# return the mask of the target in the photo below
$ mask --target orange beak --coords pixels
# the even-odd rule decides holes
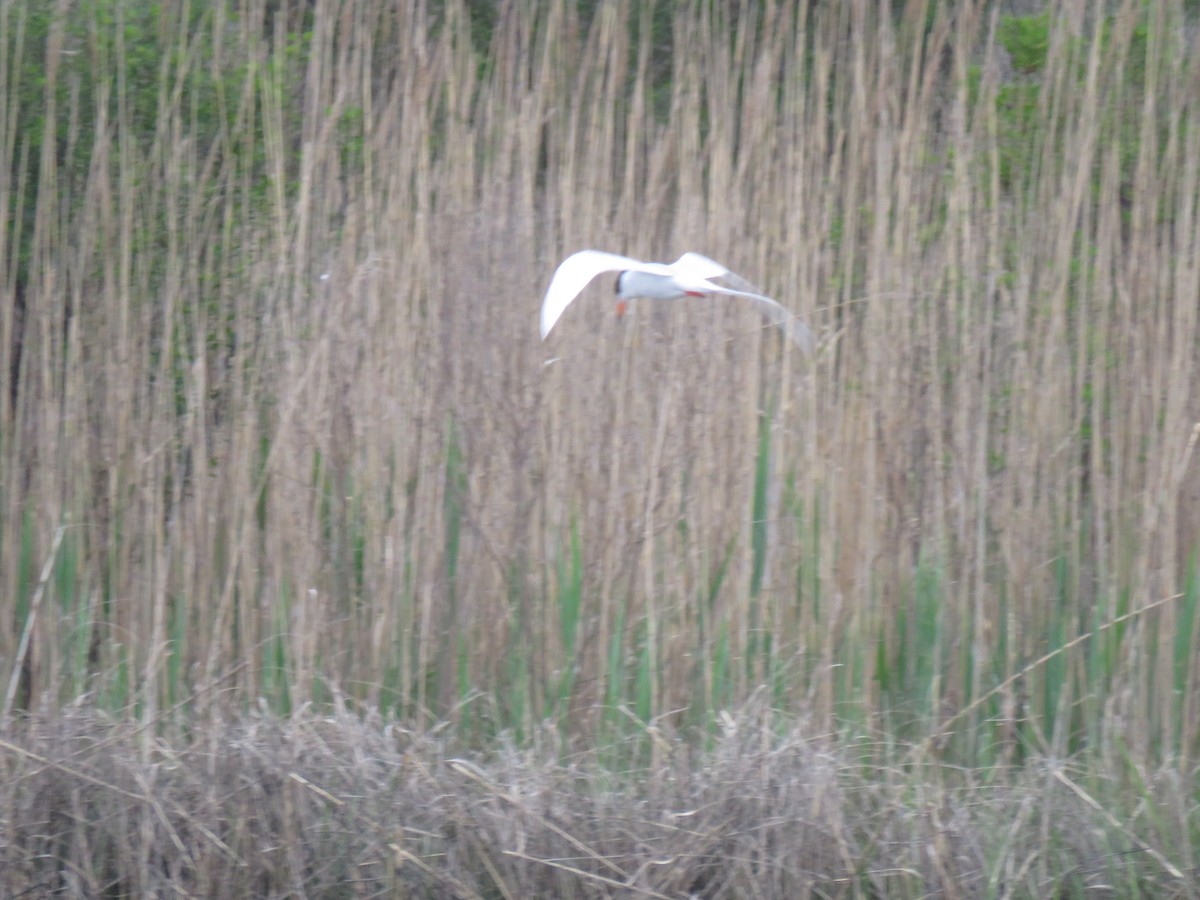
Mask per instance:
[[[625,300],[618,300],[616,307],[616,317],[619,319],[623,317],[627,310],[627,304]]]

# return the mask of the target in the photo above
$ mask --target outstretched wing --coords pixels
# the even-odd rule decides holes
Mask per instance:
[[[713,260],[696,253],[686,253],[671,266],[672,270],[681,275],[702,278],[708,280],[719,278],[728,286],[740,291],[759,296],[758,287],[748,280]]]
[[[674,263],[670,267],[674,272],[707,280],[732,274],[726,267],[698,253],[686,252]]]
[[[773,299],[760,294],[713,285],[711,289],[714,293],[718,293],[751,299],[762,314],[774,325],[780,328],[804,353],[809,354],[815,349],[816,343],[815,335],[793,313]]]
[[[651,265],[625,256],[594,250],[583,250],[570,255],[559,265],[546,292],[541,309],[540,324],[541,335],[544,339],[570,303],[580,294],[595,277],[605,272],[629,270],[652,271]]]

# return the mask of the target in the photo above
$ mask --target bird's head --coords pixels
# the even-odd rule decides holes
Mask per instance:
[[[616,314],[618,319],[622,318],[628,309],[627,301],[628,297],[625,291],[625,281],[628,271],[623,271],[619,273],[614,285],[614,292],[617,297]]]

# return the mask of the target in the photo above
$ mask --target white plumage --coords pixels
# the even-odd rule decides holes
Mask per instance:
[[[642,298],[671,300],[686,297],[703,297],[717,294],[750,299],[770,321],[781,328],[804,352],[810,352],[816,342],[811,331],[777,301],[763,295],[718,284],[711,279],[723,277],[737,277],[724,266],[699,254],[688,252],[671,264],[644,262],[620,255],[594,250],[583,250],[569,256],[559,265],[546,292],[541,311],[541,335],[544,340],[569,305],[595,277],[606,272],[620,272],[615,288],[616,295],[623,300]]]

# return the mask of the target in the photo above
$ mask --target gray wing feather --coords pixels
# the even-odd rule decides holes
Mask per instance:
[[[762,314],[774,325],[780,328],[804,353],[809,354],[816,348],[816,337],[805,324],[789,310],[776,301],[761,294],[713,285],[714,292],[751,299]]]

